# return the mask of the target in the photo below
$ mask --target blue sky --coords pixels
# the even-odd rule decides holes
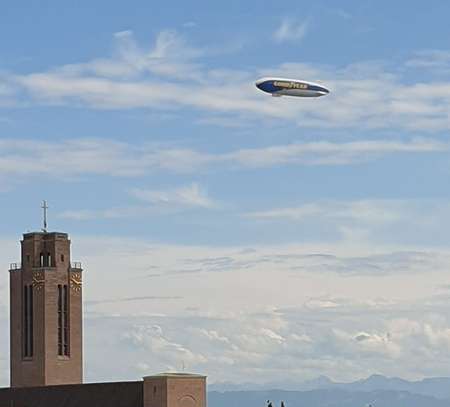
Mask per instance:
[[[428,1],[325,1],[243,2],[169,1],[158,5],[144,1],[122,2],[100,1],[16,1],[3,5],[0,20],[0,184],[2,257],[4,264],[18,260],[20,233],[40,228],[42,198],[50,201],[49,227],[72,234],[75,257],[86,265],[86,326],[87,378],[91,380],[138,377],[150,370],[178,369],[185,358],[191,370],[206,371],[212,381],[238,381],[250,373],[259,383],[295,374],[303,379],[326,374],[338,380],[355,379],[375,372],[412,378],[450,374],[442,350],[450,347],[450,316],[446,310],[448,284],[450,207],[449,187],[450,69],[448,2]],[[254,88],[254,81],[264,75],[282,75],[324,82],[333,92],[321,99],[271,98]],[[115,378],[98,354],[100,340],[95,327],[101,327],[101,335],[118,337],[108,351],[126,354],[129,361]],[[0,319],[6,327],[7,273],[0,282]],[[7,382],[7,366],[0,357],[0,383]],[[340,312],[352,320],[334,324]],[[417,346],[423,351],[416,361],[410,359]],[[328,323],[309,324],[313,316]],[[128,299],[148,296],[148,301]],[[108,270],[107,287],[102,279]],[[415,309],[415,318],[405,309]],[[257,344],[249,338],[262,337]]]

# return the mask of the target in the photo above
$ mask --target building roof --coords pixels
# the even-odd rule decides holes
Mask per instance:
[[[197,374],[187,373],[169,372],[165,372],[167,373],[161,373],[156,375],[148,376],[144,377],[144,379],[158,378],[166,378],[164,377],[171,378],[206,378],[206,376]]]

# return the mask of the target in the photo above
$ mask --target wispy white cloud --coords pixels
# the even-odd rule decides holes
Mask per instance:
[[[200,66],[193,62],[205,53],[202,49],[191,47],[182,36],[173,30],[163,30],[158,34],[152,47],[147,49],[143,48],[136,42],[132,31],[124,31],[114,34],[115,44],[114,54],[112,58],[95,59],[86,63],[65,65],[50,71],[66,79],[73,79],[81,75],[93,75],[97,77],[122,79],[127,78],[135,78],[148,74],[176,79],[195,79]]]
[[[151,296],[136,296],[134,297],[116,298],[87,301],[84,303],[88,306],[95,306],[101,304],[121,303],[147,301],[164,301],[179,300],[183,297]]]
[[[15,106],[17,103],[18,90],[16,86],[12,83],[10,75],[5,74],[0,71],[0,107],[6,107]]]
[[[163,362],[166,363],[169,370],[179,370],[183,362],[192,365],[198,366],[207,362],[207,358],[200,353],[200,351],[194,352],[185,345],[170,339],[166,336],[162,327],[158,325],[148,326],[145,325],[136,326],[130,331],[123,334],[123,340],[130,345],[151,353],[160,354]]]
[[[353,17],[351,13],[345,10],[341,9],[334,9],[332,10],[336,13],[335,14],[342,18],[348,20],[353,18],[351,17]]]
[[[61,219],[67,219],[80,221],[84,221],[96,219],[107,219],[109,220],[125,218],[133,218],[155,213],[155,208],[151,207],[133,206],[127,206],[125,207],[119,207],[96,210],[84,209],[70,210],[66,210],[58,214],[57,217]]]
[[[242,165],[252,167],[265,167],[282,164],[325,165],[344,165],[361,161],[371,160],[377,157],[388,154],[419,153],[428,153],[447,150],[448,146],[444,143],[432,140],[416,139],[409,142],[402,142],[383,140],[362,140],[353,142],[341,143],[327,142],[325,141],[274,146],[258,149],[243,149],[230,154],[231,157]]]
[[[320,240],[337,241],[346,240],[355,242],[359,241],[384,242],[408,242],[420,245],[446,245],[449,237],[441,233],[448,225],[450,218],[450,204],[448,200],[431,199],[427,200],[415,199],[404,200],[400,199],[367,199],[354,201],[318,201],[303,203],[297,206],[281,207],[249,212],[243,215],[254,220],[267,227],[291,225],[295,222],[302,226],[301,230],[308,236],[315,236]]]
[[[183,27],[188,28],[193,28],[197,27],[197,23],[193,21],[190,21],[183,23]]]
[[[309,219],[313,216],[321,218],[327,218],[331,220],[345,220],[376,224],[380,224],[386,222],[393,222],[408,216],[405,211],[412,206],[411,202],[390,200],[363,200],[352,202],[317,202],[305,204],[297,207],[272,209],[267,211],[257,212],[247,214],[249,217],[261,219],[283,219],[302,221]]]
[[[187,149],[161,149],[160,147],[144,144],[138,146],[109,140],[91,139],[74,139],[67,141],[43,142],[30,139],[23,140],[3,139],[0,143],[0,171],[2,175],[13,174],[21,176],[36,174],[68,178],[88,174],[129,177],[136,177],[158,169],[177,172],[191,171],[210,162],[212,158],[205,154]]]
[[[111,219],[132,218],[165,213],[171,213],[193,209],[210,209],[218,207],[218,203],[209,197],[205,189],[197,183],[193,183],[181,187],[163,190],[158,190],[135,188],[129,191],[130,195],[146,203],[146,205],[137,205],[96,210],[83,209],[79,210],[67,210],[57,214],[57,218],[83,221],[95,219]]]
[[[183,148],[168,148],[144,143],[139,145],[98,139],[74,139],[67,141],[44,142],[28,139],[17,140],[5,139],[0,141],[0,172],[3,176],[12,175],[27,177],[36,175],[69,179],[89,174],[118,177],[139,177],[156,171],[175,172],[194,172],[200,169],[215,166],[250,168],[258,168],[282,165],[349,165],[373,160],[380,157],[392,154],[428,154],[449,152],[449,144],[431,139],[414,139],[405,141],[383,140],[363,140],[352,142],[317,142],[297,143],[259,148],[249,148],[219,153],[211,153]],[[188,195],[186,191],[178,191],[180,196],[184,193]],[[193,197],[195,188],[191,190]],[[200,191],[196,191],[199,198]]]
[[[446,50],[422,50],[424,51],[416,52],[414,56],[406,62],[406,66],[420,69],[429,70],[436,73],[443,74],[450,74],[450,51]]]
[[[177,188],[166,190],[136,189],[136,188],[131,190],[131,194],[137,198],[153,205],[192,207],[211,208],[217,204],[210,198],[205,190],[197,183],[193,183],[189,185]]]
[[[274,38],[277,42],[294,41],[298,42],[302,40],[306,35],[309,27],[309,23],[307,20],[303,21],[299,21],[287,18],[282,21],[280,26],[274,33]]]

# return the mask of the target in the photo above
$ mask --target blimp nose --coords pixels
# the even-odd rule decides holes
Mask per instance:
[[[261,85],[264,83],[264,79],[260,79],[255,82],[255,86],[260,89],[261,89]]]
[[[261,90],[268,93],[272,93],[272,92],[276,91],[276,90],[273,85],[273,80],[269,78],[261,78],[255,82],[256,87]]]

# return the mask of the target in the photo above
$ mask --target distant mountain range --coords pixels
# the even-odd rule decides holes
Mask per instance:
[[[301,392],[299,391],[291,391],[273,390],[271,391],[249,391],[227,392],[222,393],[218,392],[210,392],[208,395],[208,405],[211,407],[266,407],[265,401],[269,399],[274,402],[274,407],[279,407],[279,401],[283,400],[287,407],[364,407],[370,405],[374,407],[450,407],[450,400],[443,400],[428,396],[413,394],[408,392],[392,391],[354,392],[339,390],[318,390]]]
[[[275,382],[263,384],[245,383],[240,384],[226,383],[218,383],[209,385],[210,407],[264,407],[265,400],[273,400],[276,407],[280,400],[284,400],[287,407],[362,407],[371,404],[375,407],[450,407],[450,378],[431,378],[413,382],[397,378],[389,378],[379,375],[374,375],[366,379],[350,383],[337,383],[324,376],[310,381],[300,382]]]

